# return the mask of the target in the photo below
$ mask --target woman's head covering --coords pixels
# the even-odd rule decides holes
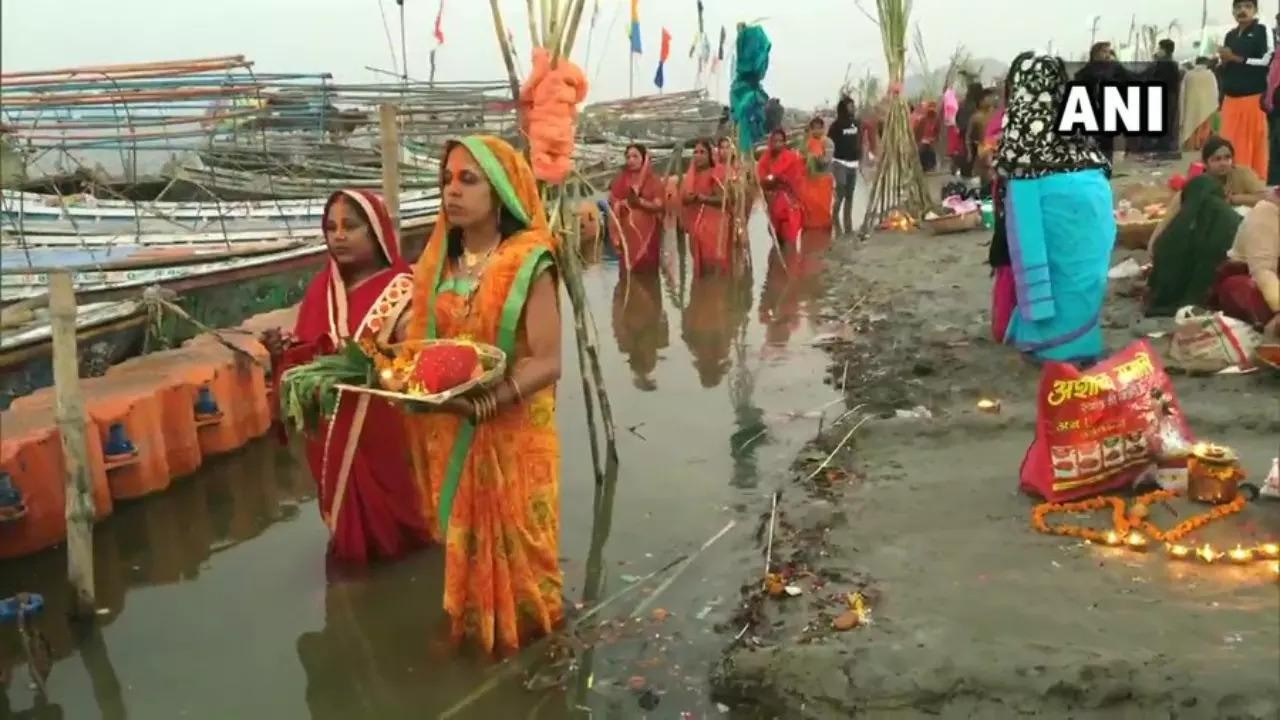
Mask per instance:
[[[505,141],[491,136],[476,135],[446,142],[444,156],[446,160],[451,152],[458,147],[464,148],[477,163],[495,193],[498,200],[510,215],[530,230],[548,231],[546,215],[532,171],[524,157]],[[433,232],[429,242],[434,241],[437,235],[445,237],[450,226],[446,210],[441,206]]]
[[[1065,66],[1061,58],[1027,52],[1015,57],[1006,80],[1007,101],[997,158],[997,168],[1001,174],[1014,179],[1034,178],[1050,174],[1088,169],[1109,169],[1111,163],[1091,139],[1082,136],[1059,134],[1055,128],[1061,106],[1064,100],[1068,78]]]
[[[370,230],[391,271],[398,273],[408,272],[409,268],[400,255],[398,234],[388,209],[380,196],[372,191],[356,189],[343,189],[333,193],[326,203],[321,222],[322,229],[326,224],[333,207],[339,199],[346,199],[357,205],[369,222]],[[326,332],[335,345],[348,336],[347,289],[336,261],[330,256],[326,270],[316,281],[324,285],[324,296],[327,310],[328,328]],[[309,290],[307,296],[312,296]]]
[[[464,148],[477,163],[503,207],[523,228],[515,237],[535,232],[552,251],[557,250],[558,240],[550,231],[545,210],[531,169],[524,157],[505,141],[496,137],[481,135],[475,135],[445,143],[444,161],[458,147]],[[433,273],[445,260],[448,250],[448,237],[451,226],[446,209],[442,204],[426,247],[415,268],[414,316],[410,327],[411,337],[424,338],[428,326],[426,313],[421,310],[428,307],[427,299],[436,280]],[[513,238],[503,238],[504,243]]]

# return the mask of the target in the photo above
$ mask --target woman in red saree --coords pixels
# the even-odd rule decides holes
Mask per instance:
[[[335,559],[356,563],[399,556],[426,543],[430,535],[402,430],[402,412],[389,402],[364,394],[341,393],[333,417],[306,440],[306,455],[317,484],[321,516],[331,533],[329,552]],[[397,233],[386,207],[376,194],[360,190],[342,190],[331,195],[323,214],[323,228],[330,255],[326,268],[313,279],[300,306],[291,347],[283,352],[280,372],[336,350],[346,342],[372,338],[385,343],[411,300],[413,287],[411,271],[399,254]]]
[[[785,130],[775,129],[769,136],[768,144],[757,165],[757,174],[764,192],[769,219],[777,241],[784,246],[796,246],[803,228],[803,211],[799,200],[802,186],[806,178],[805,162],[799,153],[787,147]]]
[[[832,161],[834,157],[834,142],[827,136],[824,120],[815,116],[809,123],[809,131],[802,146],[806,165],[806,178],[801,189],[801,200],[803,212],[803,226],[805,230],[828,230],[832,228],[835,181],[832,171]]]
[[[722,172],[714,163],[714,152],[710,141],[703,139],[695,143],[692,162],[681,184],[682,224],[689,236],[694,275],[699,276],[708,273],[727,273],[730,268],[730,240],[724,208],[725,198]]]
[[[653,173],[646,148],[638,144],[632,144],[626,148],[626,165],[612,183],[610,193],[610,204],[618,242],[617,253],[623,268],[629,272],[655,272],[659,269],[663,231],[665,186]]]

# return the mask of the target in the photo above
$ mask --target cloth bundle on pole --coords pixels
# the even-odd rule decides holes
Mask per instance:
[[[765,137],[765,105],[769,97],[761,86],[768,69],[771,43],[763,28],[757,25],[739,27],[736,43],[736,60],[730,98],[731,114],[739,130],[739,147],[745,153]]]
[[[529,139],[531,167],[537,180],[553,184],[563,183],[573,171],[572,157],[579,104],[586,98],[588,85],[583,70],[563,56],[553,66],[551,53],[544,47],[535,47],[532,54],[532,70],[520,91],[520,114],[522,129]]]

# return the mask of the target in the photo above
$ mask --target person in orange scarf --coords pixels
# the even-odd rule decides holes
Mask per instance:
[[[682,224],[688,234],[695,277],[707,273],[727,273],[730,268],[729,235],[725,220],[723,174],[715,164],[713,148],[709,140],[702,139],[695,142],[692,162],[681,183]]]
[[[1221,126],[1220,135],[1234,145],[1238,163],[1249,167],[1261,178],[1268,178],[1268,120],[1262,104],[1268,83],[1268,69],[1272,54],[1270,30],[1257,19],[1257,0],[1235,0],[1232,10],[1238,26],[1228,32],[1218,53],[1223,66],[1220,73],[1220,86],[1224,97],[1221,106]]]
[[[442,208],[431,236],[415,268],[412,310],[399,332],[407,340],[466,339],[493,345],[507,353],[507,374],[498,385],[452,401],[433,412],[411,413],[407,423],[410,451],[435,540],[445,545],[444,609],[450,617],[453,640],[472,639],[486,652],[513,653],[531,636],[548,633],[563,620],[562,573],[558,562],[560,453],[557,436],[555,386],[561,374],[561,325],[558,283],[553,254],[559,241],[551,235],[534,177],[525,159],[504,140],[474,135],[446,145],[441,181]]]
[[[834,142],[827,136],[824,120],[815,116],[810,122],[803,147],[803,153],[806,164],[807,175],[801,189],[801,200],[803,212],[803,226],[805,230],[828,230],[832,229],[835,181],[832,171],[832,163],[834,156]]]
[[[805,164],[801,155],[786,145],[786,132],[781,129],[776,129],[770,133],[767,147],[757,163],[757,175],[765,195],[766,205],[771,225],[778,243],[789,246],[797,245],[803,228],[803,211],[800,201],[801,189],[805,181]]]
[[[656,272],[660,265],[666,189],[662,181],[653,173],[647,149],[643,145],[633,144],[626,148],[626,164],[610,187],[610,201],[618,244],[617,251],[622,267],[630,272]]]

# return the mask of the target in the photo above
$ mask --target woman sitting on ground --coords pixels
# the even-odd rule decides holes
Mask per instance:
[[[1217,269],[1226,258],[1242,218],[1232,205],[1256,204],[1261,199],[1262,183],[1250,168],[1234,165],[1232,144],[1219,137],[1213,137],[1206,142],[1202,152],[1206,169],[1204,173],[1192,179],[1169,205],[1167,214],[1151,235],[1149,246],[1153,265],[1147,288],[1146,315],[1167,318],[1185,305],[1202,305],[1207,302]]]
[[[1246,215],[1237,232],[1227,260],[1218,270],[1211,294],[1210,305],[1227,315],[1249,323],[1273,339],[1280,340],[1280,187],[1260,202]]]

